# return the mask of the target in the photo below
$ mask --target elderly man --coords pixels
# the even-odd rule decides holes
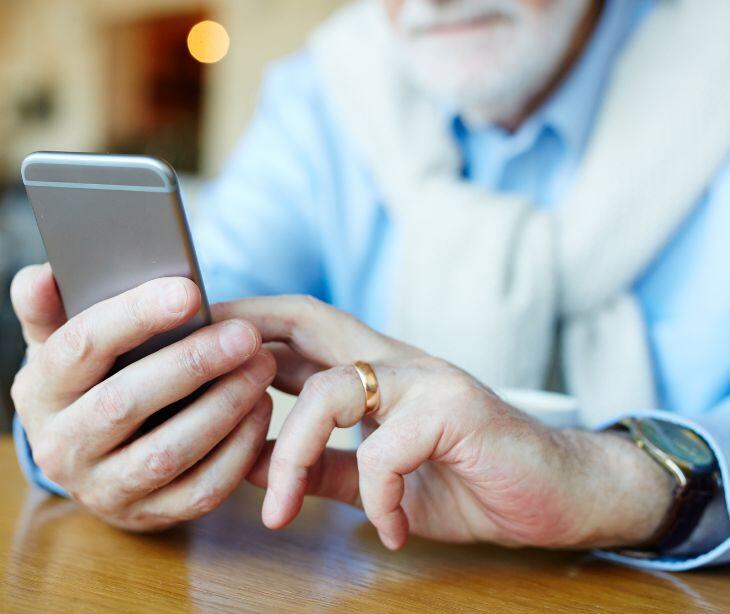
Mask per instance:
[[[730,558],[726,455],[730,449],[730,286],[727,282],[730,175],[730,85],[722,77],[730,68],[728,3],[654,0],[382,0],[349,5],[314,33],[305,51],[271,68],[258,113],[243,142],[209,192],[195,230],[209,296],[231,302],[214,308],[219,323],[102,381],[115,356],[192,315],[200,298],[195,287],[179,279],[151,282],[66,323],[49,268],[26,269],[15,281],[14,300],[29,343],[29,359],[14,386],[21,460],[31,478],[52,491],[69,493],[114,525],[146,531],[199,515],[216,506],[244,476],[269,488],[263,512],[266,525],[280,528],[295,516],[306,491],[362,505],[387,547],[400,548],[408,531],[451,541],[483,540],[550,547],[606,548],[601,557],[665,569],[685,569]],[[522,415],[484,386],[541,388],[551,384],[575,394],[591,431],[548,428]],[[261,337],[278,359],[277,386],[302,394],[274,450],[268,445],[255,467],[270,409],[264,390],[274,377],[270,350],[260,350]],[[216,385],[169,422],[131,443],[126,441],[148,414],[216,377]],[[353,425],[363,419],[370,434],[355,455],[323,450],[332,425]],[[243,295],[312,294],[437,357],[399,343],[330,308],[299,298],[236,300]]]

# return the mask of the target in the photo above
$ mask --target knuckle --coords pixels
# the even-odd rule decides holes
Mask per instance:
[[[286,458],[282,453],[276,451],[272,455],[270,461],[270,470],[272,474],[281,474],[289,469],[293,464],[291,460]]]
[[[186,374],[197,379],[208,380],[212,375],[212,367],[201,345],[192,341],[184,344],[179,354],[179,359],[181,367]]]
[[[297,462],[290,458],[287,458],[286,453],[275,452],[270,459],[269,472],[269,481],[277,476],[283,477],[290,473],[293,467],[297,467]]]
[[[458,403],[464,408],[473,408],[474,406],[483,404],[485,393],[481,388],[472,381],[467,380],[461,382],[459,386],[455,390],[455,397]]]
[[[225,493],[218,487],[209,485],[200,485],[194,492],[191,497],[190,504],[190,515],[196,517],[205,515],[216,509],[223,501],[225,497]]]
[[[146,473],[154,481],[158,483],[163,482],[177,474],[179,466],[178,458],[170,448],[163,447],[155,450],[148,454],[144,462],[144,469]]]
[[[462,397],[464,404],[470,407],[477,405],[483,405],[486,397],[486,391],[474,383],[472,382],[463,389],[462,393]]]
[[[37,443],[32,452],[33,460],[47,478],[57,483],[63,483],[65,477],[64,464],[65,447],[58,438],[46,437]]]
[[[124,316],[132,329],[141,333],[148,333],[153,331],[153,323],[146,310],[144,300],[138,296],[132,294],[123,304]]]
[[[302,391],[302,395],[307,394],[307,395],[315,398],[324,399],[328,397],[333,391],[335,384],[336,377],[332,370],[320,372],[309,377],[305,383]]]
[[[255,424],[263,426],[268,426],[269,422],[270,422],[273,410],[273,402],[271,396],[267,394],[265,394],[250,414],[250,420]]]
[[[139,472],[128,466],[124,466],[114,480],[115,486],[115,493],[120,500],[133,500],[140,490],[140,486],[141,482]]]
[[[383,432],[390,439],[391,445],[396,446],[402,449],[409,449],[413,442],[418,439],[422,432],[423,423],[416,421],[412,421],[396,420],[387,425]]]
[[[490,405],[487,401],[487,391],[467,375],[455,370],[455,373],[445,376],[438,392],[441,405],[448,408],[450,423],[465,426],[485,415],[485,412]]]
[[[163,512],[121,510],[116,516],[109,520],[111,524],[123,530],[143,534],[149,534],[164,531],[178,525],[183,519],[173,515]]]
[[[72,493],[73,498],[80,502],[83,506],[97,514],[104,517],[115,517],[119,511],[119,505],[115,499],[106,495],[106,490],[97,488],[76,493]]]
[[[414,357],[411,361],[412,365],[419,368],[437,371],[450,371],[454,369],[448,362],[440,358],[428,354],[425,354]]]
[[[70,321],[58,331],[58,337],[53,358],[62,365],[73,365],[86,361],[91,355],[93,351],[93,345],[88,330],[87,318],[84,316],[78,316]]]
[[[462,372],[456,369],[450,368],[443,375],[440,388],[447,396],[460,400],[465,400],[474,394],[476,386],[469,376]]]
[[[318,311],[324,308],[326,304],[320,300],[311,295],[303,294],[301,295],[296,295],[295,299],[297,302],[299,308],[306,311]]]
[[[269,350],[265,348],[261,348],[256,355],[255,360],[261,361],[263,365],[262,369],[265,369],[270,375],[272,379],[276,373],[277,365],[275,357],[273,353]]]
[[[372,471],[379,468],[381,461],[381,453],[379,447],[371,442],[365,442],[357,449],[356,456],[359,469],[363,472]]]
[[[295,334],[299,323],[305,321],[316,319],[321,310],[325,307],[325,303],[310,295],[301,294],[299,295],[292,295],[288,298],[291,302],[291,309],[289,315],[284,317],[284,325],[291,335]]]
[[[239,379],[234,379],[234,380],[227,382],[219,388],[217,397],[219,406],[225,411],[233,411],[238,409],[243,403],[243,397],[244,387]]]
[[[98,385],[94,400],[94,405],[99,418],[102,419],[107,426],[116,427],[123,425],[131,411],[129,397],[123,393],[115,378],[111,378]]]

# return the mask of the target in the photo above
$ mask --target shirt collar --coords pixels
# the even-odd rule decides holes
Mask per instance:
[[[605,87],[613,69],[619,52],[633,32],[647,9],[650,0],[608,0],[604,8],[594,33],[577,62],[563,82],[534,117],[540,124],[551,126],[563,141],[568,151],[577,157],[582,154],[595,119]]]
[[[522,150],[529,148],[529,144],[535,141],[545,128],[551,128],[562,142],[568,155],[577,158],[582,154],[591,130],[604,88],[620,50],[650,7],[653,0],[607,0],[594,32],[573,68],[548,100],[508,138],[517,149]],[[457,117],[456,121],[468,132],[481,131],[505,133],[494,125],[475,129],[465,125],[462,119]],[[453,121],[455,115],[452,111],[450,115]]]

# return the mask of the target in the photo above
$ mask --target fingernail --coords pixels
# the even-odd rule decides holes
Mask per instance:
[[[173,314],[178,314],[184,311],[188,303],[189,298],[187,288],[185,284],[178,280],[168,280],[161,289],[161,297],[164,308],[169,312]]]
[[[250,354],[256,343],[256,339],[251,329],[241,322],[232,320],[225,323],[221,328],[219,335],[220,344],[223,351],[229,358],[239,358]]]

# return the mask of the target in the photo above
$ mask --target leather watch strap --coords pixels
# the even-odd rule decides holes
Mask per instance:
[[[653,538],[643,547],[658,552],[665,552],[676,548],[688,539],[698,524],[703,514],[716,491],[714,474],[707,474],[691,478],[684,488],[676,487],[674,502],[665,520]]]

